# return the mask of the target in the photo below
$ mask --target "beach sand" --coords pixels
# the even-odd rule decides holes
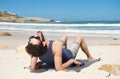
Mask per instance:
[[[12,31],[6,31],[10,33],[11,33],[12,36],[0,36],[0,73],[0,79],[120,79],[120,73],[119,75],[120,69],[119,67],[118,70],[115,72],[118,72],[118,75],[115,75],[102,70],[99,70],[100,67],[105,64],[113,65],[117,64],[120,65],[120,38],[109,37],[85,37],[88,47],[94,58],[101,58],[101,61],[90,64],[90,65],[83,68],[82,67],[80,72],[72,71],[59,71],[57,72],[53,69],[43,72],[33,73],[30,72],[29,69],[24,69],[24,67],[28,67],[30,63],[30,58],[28,54],[21,50],[23,50],[22,45],[23,47],[27,44],[28,38],[30,35],[34,34],[34,32],[30,32]],[[86,57],[84,53],[80,49],[76,58],[77,59],[86,60]],[[49,38],[46,39],[51,39],[58,40],[59,38],[59,36],[53,36],[55,35],[48,36],[50,35],[44,35]],[[70,44],[73,42],[74,38],[72,37],[71,36],[69,41],[68,39],[68,47],[70,47]],[[5,46],[3,49],[2,46]],[[5,31],[0,31],[3,32]],[[19,51],[18,49],[19,47]],[[20,48],[21,46],[21,49]]]

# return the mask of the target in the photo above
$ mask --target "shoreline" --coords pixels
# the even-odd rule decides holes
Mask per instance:
[[[13,23],[5,22],[1,22],[0,25],[0,32],[2,29],[2,31],[6,30],[5,31],[9,30],[10,31],[15,31],[30,32],[34,32],[40,30],[48,35],[53,35],[53,33],[56,37],[56,35],[60,35],[63,34],[63,33],[73,37],[73,36],[77,35],[81,35],[87,37],[107,37],[120,38],[120,30],[119,32],[120,28],[119,29],[120,25],[119,23],[109,23],[107,24],[103,22],[104,23],[83,23],[83,24],[78,22],[78,23],[71,22],[69,23]]]
[[[26,31],[22,31],[8,30],[4,30],[6,31],[2,30],[0,33],[5,32],[7,32],[11,34],[13,36],[0,36],[0,44],[5,45],[7,45],[7,48],[5,49],[14,49],[18,46],[20,45],[27,44],[29,36],[35,35],[33,34],[36,32],[32,31],[28,31],[24,32]],[[120,37],[96,37],[82,36],[84,37],[86,41],[88,46],[105,45],[111,45],[120,46]],[[59,40],[59,39],[62,34],[56,35],[52,34],[54,35],[44,32],[43,33],[46,38],[46,39],[51,40]],[[68,48],[73,41],[74,41],[76,36],[77,36],[79,35],[71,36],[68,35],[69,39],[68,40]]]

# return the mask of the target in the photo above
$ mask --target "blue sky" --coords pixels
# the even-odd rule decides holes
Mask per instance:
[[[20,16],[27,17],[34,17],[47,18],[55,20],[63,20],[86,21],[112,21],[110,20],[118,21],[116,20],[120,21],[120,0],[0,0],[0,10],[8,11],[11,12],[15,13]]]

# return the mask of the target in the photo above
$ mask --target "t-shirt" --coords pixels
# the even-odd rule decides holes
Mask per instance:
[[[46,53],[39,57],[40,60],[43,60],[41,61],[47,64],[47,65],[54,66],[54,56],[52,51],[52,47],[53,41],[50,41],[49,45],[47,49]],[[64,63],[70,59],[74,58],[73,57],[72,53],[69,49],[63,48],[62,49],[62,63]]]

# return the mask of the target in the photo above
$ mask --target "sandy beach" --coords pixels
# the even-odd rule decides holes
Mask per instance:
[[[48,71],[35,73],[32,73],[28,70],[30,69],[24,69],[24,67],[28,67],[30,63],[30,59],[28,54],[24,52],[23,48],[27,43],[29,35],[30,36],[34,34],[34,32],[14,31],[6,31],[8,32],[13,36],[0,36],[0,74],[1,74],[0,79],[120,79],[120,43],[120,38],[112,37],[85,37],[88,47],[94,58],[101,58],[101,61],[93,63],[86,67],[83,68],[82,67],[80,72],[72,71],[59,71],[57,72],[53,69],[49,69]],[[118,67],[113,67],[111,71],[114,71],[114,74],[109,72],[104,71],[99,69],[102,65],[105,65],[106,64],[114,66],[114,65],[119,65]],[[77,59],[86,60],[86,57],[84,53],[80,49],[76,58]],[[44,35],[48,38],[46,39],[51,39],[55,40],[59,39],[59,36],[53,36],[55,35],[48,36],[50,35]],[[70,37],[70,40],[68,40],[68,48],[74,39],[74,37]],[[2,30],[0,33],[5,32],[7,32]],[[107,67],[110,68],[110,67],[111,66]],[[1,47],[3,46],[4,48]],[[116,69],[115,71],[113,70]]]

